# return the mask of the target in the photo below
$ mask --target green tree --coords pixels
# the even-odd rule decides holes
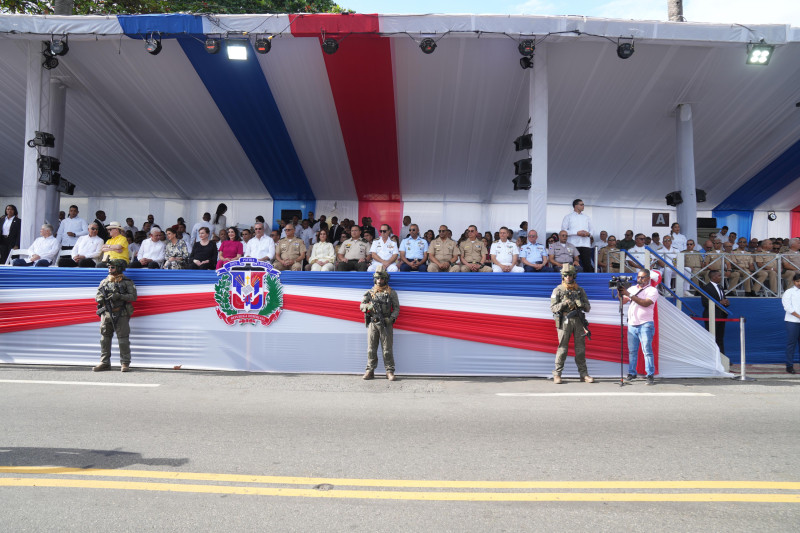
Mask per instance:
[[[198,1],[148,0],[121,0],[115,1],[93,0],[74,0],[74,15],[103,14],[138,14],[180,12],[225,14],[270,13],[337,13],[346,11],[331,0],[232,0]],[[55,1],[41,0],[4,0],[0,12],[34,14],[54,14]]]

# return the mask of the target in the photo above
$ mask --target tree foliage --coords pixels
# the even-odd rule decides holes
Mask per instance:
[[[210,1],[140,0],[121,0],[115,1],[93,0],[74,0],[74,15],[109,14],[138,14],[188,12],[194,13],[238,14],[281,13],[337,13],[345,11],[332,0],[222,0]],[[56,1],[51,0],[3,0],[0,12],[32,14],[54,14]]]

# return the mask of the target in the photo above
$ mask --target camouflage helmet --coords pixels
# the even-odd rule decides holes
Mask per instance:
[[[561,275],[562,277],[569,276],[577,277],[577,273],[576,269],[573,265],[569,264],[564,264],[563,266],[562,264]]]
[[[109,261],[108,265],[109,267],[113,266],[117,272],[124,272],[127,267],[127,263],[124,260],[120,259],[115,259],[110,261]]]
[[[383,266],[384,265],[379,265],[375,272],[373,276],[374,280],[376,281],[379,279],[384,279],[388,282],[390,278],[389,274],[385,270]]]

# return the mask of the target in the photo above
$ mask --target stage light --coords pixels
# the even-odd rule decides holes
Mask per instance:
[[[425,38],[420,42],[419,46],[423,53],[428,54],[432,54],[435,50],[437,46],[436,42],[431,38]]]
[[[777,218],[777,216],[775,212],[774,211],[770,211],[767,216],[768,220],[771,221],[775,221]]]
[[[56,192],[63,193],[70,195],[74,195],[75,185],[69,181],[59,176],[59,180],[56,184]]]
[[[58,67],[59,63],[58,59],[54,56],[45,54],[43,58],[42,65],[46,70],[50,70]]]
[[[226,42],[226,49],[229,60],[247,60],[248,56],[247,49],[248,49],[249,41],[241,39],[228,39]]]
[[[533,40],[525,40],[520,42],[518,46],[519,53],[524,56],[529,57],[533,57],[535,49],[535,44]]]
[[[145,47],[147,52],[152,55],[157,55],[161,52],[162,48],[161,41],[160,37],[156,37],[152,36],[146,40],[146,45]]]
[[[43,147],[50,148],[54,147],[55,138],[54,135],[49,133],[40,131],[35,131],[35,138],[30,140],[27,142],[28,146],[32,148],[38,146]]]
[[[49,170],[56,171],[60,170],[60,162],[57,158],[50,156],[40,155],[37,160],[37,164],[40,171],[44,171]]]
[[[675,191],[666,195],[666,202],[668,206],[675,206],[679,205],[683,202],[682,195],[680,191]]]
[[[696,189],[696,202],[701,203],[706,201],[706,191],[705,191],[701,189]]]
[[[339,43],[335,39],[331,38],[326,38],[322,43],[322,48],[324,52],[328,54],[332,54],[336,53],[339,47]]]
[[[515,147],[516,151],[528,150],[532,149],[532,134],[528,133],[517,138],[514,142]]]
[[[523,70],[533,68],[533,59],[530,57],[521,57],[519,61],[520,65]]]
[[[63,56],[67,54],[69,50],[68,43],[63,39],[55,39],[51,41],[49,48],[50,52],[54,55]]]
[[[526,158],[517,161],[514,163],[515,169],[515,174],[519,175],[528,173],[529,175],[532,171],[532,158]]]
[[[38,182],[44,185],[54,185],[59,183],[61,176],[59,172],[51,171],[43,171],[41,173]]]
[[[765,66],[768,65],[775,48],[773,45],[766,44],[763,39],[757,44],[749,44],[747,48],[747,57],[746,64],[757,65],[761,65]]]
[[[628,43],[622,43],[618,44],[617,50],[617,54],[620,59],[627,59],[631,57],[635,52],[633,42]]]
[[[274,36],[269,36],[271,37],[258,39],[255,42],[255,47],[256,51],[260,54],[267,54],[271,49],[271,41]]]
[[[532,187],[531,180],[531,173],[524,173],[526,174],[517,175],[513,180],[514,190],[528,190]]]
[[[205,42],[205,48],[206,52],[213,55],[218,53],[220,49],[221,44],[220,43],[220,39],[207,38]]]

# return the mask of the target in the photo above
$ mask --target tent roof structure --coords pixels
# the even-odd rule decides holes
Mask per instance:
[[[660,207],[675,184],[676,106],[692,103],[697,186],[707,192],[707,207],[733,202],[743,208],[791,209],[800,204],[800,171],[793,154],[800,150],[800,28],[783,25],[752,26],[527,16],[417,15],[208,16],[183,14],[109,17],[51,17],[0,15],[0,190],[0,196],[20,195],[23,167],[28,47],[67,34],[70,51],[50,73],[52,81],[68,87],[62,175],[77,184],[76,195],[197,199],[248,198],[526,203],[527,193],[512,190],[513,162],[527,155],[513,150],[513,140],[527,129],[531,70],[520,69],[517,45],[521,39],[535,39],[538,57],[546,54],[549,91],[548,201],[565,204],[577,196],[597,206]],[[204,52],[203,38],[273,36],[271,52],[238,62]],[[776,47],[769,66],[746,65],[747,44],[763,40]],[[161,35],[163,50],[156,57],[145,52],[143,38]],[[616,54],[618,39],[635,44],[635,55],[623,61]],[[319,46],[323,35],[338,40],[340,50],[329,56]],[[438,43],[433,54],[423,54],[417,43],[428,36]],[[761,196],[743,195],[754,179]]]

